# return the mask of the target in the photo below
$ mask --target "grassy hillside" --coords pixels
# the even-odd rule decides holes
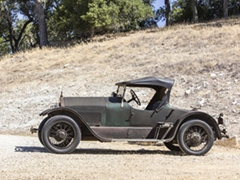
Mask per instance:
[[[1,102],[0,107],[1,116],[0,125],[0,132],[24,132],[32,125],[37,125],[41,119],[38,115],[41,111],[47,108],[53,103],[57,102],[61,90],[67,96],[77,95],[80,96],[105,96],[109,95],[115,90],[114,83],[118,81],[126,80],[148,76],[173,77],[176,81],[173,91],[171,102],[172,105],[188,109],[192,106],[201,106],[201,109],[208,112],[216,117],[221,112],[225,113],[228,124],[229,130],[231,134],[240,134],[240,122],[239,118],[240,110],[240,76],[239,72],[240,68],[240,18],[225,20],[205,24],[183,25],[174,26],[169,28],[157,29],[142,31],[134,33],[130,33],[97,37],[90,43],[67,48],[54,48],[36,49],[26,52],[4,57],[0,62],[0,98]]]

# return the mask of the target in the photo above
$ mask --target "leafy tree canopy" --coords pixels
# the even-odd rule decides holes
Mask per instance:
[[[206,21],[211,20],[217,18],[222,18],[223,16],[223,5],[222,0],[195,0],[196,8],[197,8],[198,16],[199,21]],[[174,23],[191,22],[192,20],[192,16],[190,4],[190,0],[175,0],[172,5],[171,18],[171,23],[174,24]],[[227,4],[228,10],[228,15],[230,16],[235,15],[239,15],[240,13],[240,4],[239,0],[228,0],[228,6]]]

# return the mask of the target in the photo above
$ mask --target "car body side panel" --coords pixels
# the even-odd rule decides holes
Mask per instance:
[[[146,110],[132,109],[132,113],[133,115],[131,119],[131,126],[148,126],[155,127],[158,122],[162,122],[167,123],[172,122],[172,123],[176,122],[176,118],[177,119],[187,112],[188,111],[184,111],[177,109],[175,109],[171,108],[168,104],[163,106],[159,109],[159,111],[150,110]]]
[[[117,139],[152,139],[154,136],[155,129],[151,127],[91,127],[94,132],[100,136],[104,138]]]
[[[155,121],[153,119],[159,118],[155,116],[152,117],[152,115],[154,111],[152,110],[141,110],[132,108],[132,109],[131,126],[140,127],[148,127],[155,126],[156,123],[154,124],[151,123],[151,121]]]
[[[69,97],[64,97],[64,103],[65,107],[72,109],[78,112],[84,119],[89,126],[100,126],[106,121],[105,117],[106,119],[105,111],[106,113],[106,98],[102,97],[75,97],[77,98]]]
[[[120,127],[123,126],[123,127],[130,126],[131,110],[131,106],[126,102],[125,101],[122,105],[121,101],[113,101],[112,98],[113,98],[112,96],[110,100],[110,98],[106,100],[106,116],[105,121],[103,124],[103,126],[116,126]]]
[[[156,122],[175,122],[181,115],[185,113],[185,112],[180,111],[176,110],[169,106],[169,104],[165,104],[167,105],[162,106],[158,111],[154,112],[153,117],[157,118],[158,121]]]

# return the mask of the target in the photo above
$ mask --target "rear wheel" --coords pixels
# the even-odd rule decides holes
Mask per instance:
[[[51,118],[45,123],[42,129],[41,134],[41,138],[42,142],[44,145],[50,152],[63,154],[66,153],[70,153],[75,150],[79,143],[81,139],[81,132],[79,127],[75,121],[69,117],[67,116],[59,115]]]
[[[208,124],[200,120],[192,120],[185,122],[179,129],[177,138],[180,149],[185,153],[191,155],[203,155],[207,153],[211,148],[213,144],[214,140],[214,135],[212,130]]]

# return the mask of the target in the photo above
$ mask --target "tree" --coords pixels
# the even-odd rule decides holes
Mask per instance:
[[[148,19],[153,16],[152,7],[148,3],[154,0],[146,0],[145,4],[142,0],[84,0],[78,0],[71,2],[67,0],[62,0],[57,10],[54,18],[56,23],[55,24],[58,32],[62,34],[61,37],[70,38],[79,38],[100,33],[124,31],[140,29],[144,25],[143,21]]]
[[[35,10],[37,18],[39,29],[39,33],[40,47],[46,46],[48,43],[47,31],[46,20],[44,12],[43,4],[39,0],[35,0]]]
[[[235,15],[240,15],[240,1],[238,0],[228,0],[228,16]]]
[[[51,23],[54,24],[54,28],[53,26],[49,27],[55,32],[54,38],[61,41],[64,40],[68,40],[74,38],[79,38],[84,34],[87,32],[91,31],[91,25],[86,21],[81,18],[81,16],[86,14],[88,10],[88,6],[89,0],[77,0],[73,1],[65,0],[61,0],[58,5],[55,9],[54,14],[53,14],[51,19]]]
[[[24,32],[26,28],[33,20],[33,19],[30,13],[27,14],[26,19],[21,21],[21,23],[18,23],[19,21],[17,13],[21,13],[25,10],[24,9],[23,3],[20,3],[16,0],[9,0],[5,1],[1,0],[0,3],[0,9],[1,7],[0,15],[1,19],[0,24],[0,37],[2,38],[1,43],[4,43],[9,44],[12,53],[14,53],[20,50],[20,43],[21,41],[24,36]],[[5,47],[7,46],[6,44]]]
[[[170,20],[172,16],[171,15],[171,9],[170,0],[164,0],[164,6],[162,7],[158,7],[160,8],[156,10],[155,13],[156,18],[154,18],[158,21],[165,21],[165,25],[168,26],[172,23],[171,22]]]
[[[88,12],[84,15],[81,16],[81,18],[89,23],[92,27],[91,29],[97,31],[104,31],[113,28],[117,22],[117,18],[120,10],[119,9],[117,5],[113,2],[104,0],[95,0],[88,4],[88,8],[89,8]]]
[[[171,20],[172,23],[191,22],[204,21],[208,21],[216,18],[220,18],[224,17],[225,18],[229,16],[235,15],[239,15],[240,13],[240,1],[238,0],[175,0],[172,5]]]
[[[144,4],[142,0],[130,0],[132,1],[126,0],[92,0],[88,5],[88,12],[84,15],[81,16],[82,19],[90,23],[90,24],[94,30],[94,31],[111,30],[119,31],[119,30],[123,31],[130,30],[135,30],[140,28],[139,24],[144,20],[154,16],[153,15],[152,8],[148,4]]]
[[[190,0],[190,4],[192,15],[192,20],[194,23],[198,22],[198,13],[195,0]]]
[[[0,0],[0,44],[1,56],[8,48],[8,53],[14,53],[21,50],[28,49],[34,47],[38,44],[42,47],[48,44],[47,27],[46,20],[51,23],[51,16],[54,12],[54,6],[58,6],[58,5],[61,0],[45,0],[44,2],[39,0],[11,0],[3,1],[5,0]],[[52,31],[51,38],[54,33],[55,36],[55,31]]]
[[[220,1],[218,0],[211,0],[213,1],[207,0],[177,0],[172,3],[171,19],[171,23],[175,24],[173,23],[191,22],[195,23],[200,21],[209,20],[214,16],[212,15],[216,12],[211,11],[214,9],[214,5],[211,5],[216,2],[214,1]]]
[[[228,17],[228,0],[222,0],[223,2],[223,17],[226,18]]]
[[[131,0],[133,1],[125,0],[118,0],[115,2],[118,7],[119,7],[119,13],[117,18],[117,23],[120,30],[126,31],[131,30],[135,30],[140,29],[140,28],[139,24],[143,21],[153,18],[153,12],[150,2],[146,1],[145,3],[141,0]]]
[[[166,26],[169,26],[170,20],[170,4],[169,0],[165,0],[166,16],[165,14],[166,18]]]
[[[9,46],[6,44],[4,39],[2,38],[0,38],[0,57],[6,55],[9,51]]]

